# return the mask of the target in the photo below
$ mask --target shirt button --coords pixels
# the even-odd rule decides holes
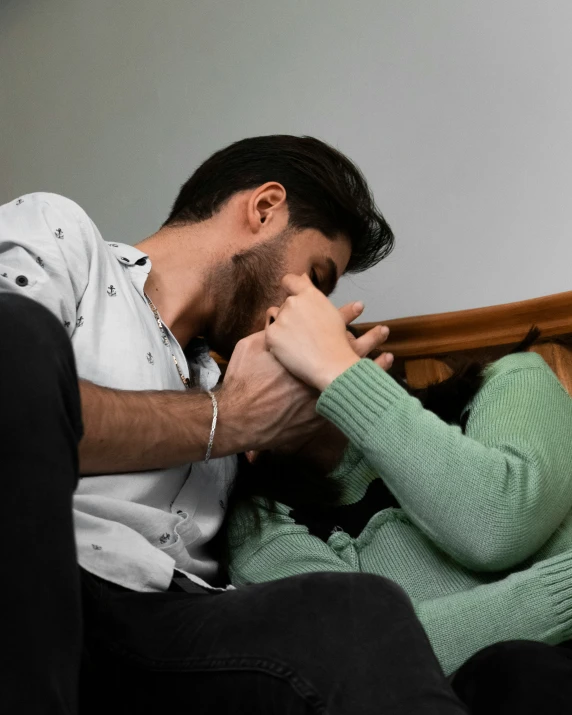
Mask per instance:
[[[146,264],[147,260],[148,259],[144,257],[139,259],[135,262],[137,266],[138,265],[142,266]]]
[[[20,275],[16,277],[15,281],[18,286],[24,287],[24,286],[28,285],[28,281],[29,282],[27,277],[23,275]]]

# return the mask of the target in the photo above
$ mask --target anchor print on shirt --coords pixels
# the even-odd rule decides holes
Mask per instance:
[[[84,320],[83,316],[81,316],[77,319],[76,323],[76,327],[80,327],[83,326],[84,322]]]
[[[54,233],[55,237],[59,239],[64,239],[64,234],[62,229],[60,228],[58,228]]]
[[[150,364],[154,364],[154,360],[153,356],[151,352],[148,352],[146,356],[147,360]]]
[[[40,267],[44,268],[45,266],[45,264],[41,257],[38,256],[36,260],[36,261],[40,266]]]
[[[112,297],[116,297],[117,296],[117,292],[114,286],[113,285],[109,285],[107,292],[108,296]]]
[[[23,203],[23,199],[19,198],[16,202],[16,205],[21,205]]]
[[[169,533],[163,533],[159,538],[159,540],[160,544],[164,544],[168,542],[170,540],[171,536]]]
[[[71,323],[69,323],[71,322],[66,320],[63,324],[65,328],[69,328]]]

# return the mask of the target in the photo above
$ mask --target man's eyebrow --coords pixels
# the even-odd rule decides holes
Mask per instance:
[[[324,277],[322,281],[322,289],[325,294],[328,295],[333,292],[336,286],[338,280],[337,267],[335,263],[331,257],[326,259],[325,264],[326,269]]]

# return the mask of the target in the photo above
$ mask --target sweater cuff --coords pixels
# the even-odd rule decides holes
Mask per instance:
[[[355,444],[361,446],[376,416],[380,416],[405,399],[411,399],[408,393],[383,370],[370,359],[362,359],[343,372],[322,392],[317,404],[317,412],[336,425]]]
[[[559,635],[558,642],[572,638],[572,553],[568,551],[563,554],[538,563],[537,566],[541,581],[546,591],[552,607],[552,611],[555,617],[555,624],[559,626],[558,631]]]

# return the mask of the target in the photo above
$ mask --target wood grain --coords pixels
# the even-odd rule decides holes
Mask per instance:
[[[393,353],[398,357],[431,356],[462,352],[475,349],[517,344],[534,324],[540,328],[544,337],[555,336],[572,333],[572,291],[518,302],[474,309],[358,324],[354,326],[358,334],[362,334],[375,325],[383,324],[390,328],[390,336],[383,349]]]

